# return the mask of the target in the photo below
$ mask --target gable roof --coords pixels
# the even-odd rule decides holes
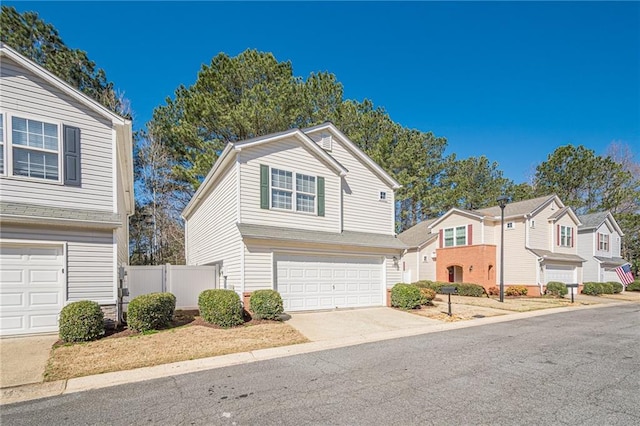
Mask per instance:
[[[328,121],[322,124],[302,129],[302,132],[306,133],[310,133],[322,130],[328,130],[341,141],[343,145],[357,158],[366,165],[384,181],[395,190],[401,188],[400,183],[396,180],[366,154],[331,122]]]
[[[431,228],[449,216],[455,213],[460,213],[467,216],[471,216],[481,220],[486,216],[477,211],[473,211],[464,209],[455,208],[455,207],[449,210],[444,214],[438,218],[433,221],[433,222],[427,226]]]
[[[87,95],[72,86],[40,65],[26,58],[7,45],[0,42],[0,57],[6,57],[17,63],[17,64],[30,71],[61,91],[83,104],[100,115],[120,125],[131,124],[131,120],[124,118],[117,114]]]
[[[431,234],[429,226],[437,219],[431,219],[420,222],[404,231],[398,235],[398,239],[399,239],[406,245],[410,247],[418,247],[422,245],[427,242],[432,240],[438,236],[438,234]]]
[[[335,171],[338,176],[345,176],[349,171],[298,128],[294,128],[288,130],[237,142],[229,142],[207,175],[202,183],[185,208],[182,213],[182,217],[186,219],[197,206],[207,193],[213,186],[217,180],[218,176],[238,153],[245,149],[273,142],[292,137],[296,139],[314,155]]]
[[[536,213],[555,199],[562,208],[564,205],[556,194],[552,195],[548,195],[527,200],[524,200],[512,203],[507,203],[504,211],[505,217],[522,216]],[[482,213],[488,216],[492,216],[496,217],[501,215],[501,208],[498,205],[476,210],[477,212]]]
[[[603,212],[598,212],[589,214],[579,215],[578,217],[581,223],[581,224],[578,228],[579,231],[585,232],[589,230],[595,230],[601,226],[608,218],[611,224],[614,228],[620,235],[620,236],[624,236],[624,234],[613,216],[610,211],[605,211]]]

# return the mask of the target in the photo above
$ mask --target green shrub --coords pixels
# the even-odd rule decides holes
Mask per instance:
[[[458,295],[462,296],[481,297],[486,294],[483,286],[477,284],[467,283],[452,283],[450,284],[456,287]]]
[[[250,308],[256,319],[280,320],[280,316],[284,311],[282,298],[278,292],[273,290],[257,290],[252,293],[250,297]]]
[[[627,285],[626,290],[627,291],[640,291],[640,280],[637,280]]]
[[[391,289],[391,305],[398,308],[406,310],[414,309],[426,302],[423,297],[419,288],[413,285],[398,283]]]
[[[444,283],[435,282],[428,280],[422,280],[417,282],[413,283],[413,285],[419,288],[427,288],[439,293]]]
[[[602,282],[604,283],[600,283],[602,290],[602,294],[612,294],[614,293],[614,289],[612,284],[609,282]]]
[[[509,286],[505,291],[505,295],[510,296],[526,296],[528,292],[528,288],[526,286],[516,285],[514,286]]]
[[[617,294],[622,292],[623,290],[623,286],[621,283],[617,282],[609,282],[613,289],[613,294]]]
[[[206,321],[226,328],[238,325],[244,323],[242,305],[239,296],[233,290],[219,289],[214,289],[210,290],[206,290],[200,293],[198,301],[200,313],[201,317]]]
[[[132,299],[127,308],[127,324],[130,329],[142,332],[164,328],[168,326],[173,318],[176,303],[176,299],[174,295],[165,291],[164,293],[153,293],[141,295]]]
[[[552,282],[547,283],[545,294],[552,295],[558,297],[562,297],[568,294],[568,290],[566,285],[564,283],[560,282],[550,281]]]
[[[431,304],[431,303],[436,296],[436,292],[432,289],[428,288],[419,288],[421,294],[423,298],[424,303],[426,303]]]
[[[104,315],[98,303],[85,300],[70,303],[61,310],[59,322],[59,334],[61,339],[65,342],[72,342],[89,341],[94,340],[104,335],[105,331],[104,320]]]
[[[585,282],[583,286],[582,293],[582,294],[593,295],[597,295],[602,294],[603,290],[601,284],[602,283],[594,282]]]

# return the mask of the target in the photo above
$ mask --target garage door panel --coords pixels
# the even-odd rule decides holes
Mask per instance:
[[[576,273],[576,267],[572,266],[560,265],[554,265],[546,265],[545,270],[545,278],[547,283],[551,281],[556,281],[566,283],[564,284],[577,282]]]
[[[359,258],[291,255],[278,257],[276,263],[276,288],[282,295],[285,311],[324,309],[332,309],[338,307],[378,306],[383,305],[382,278],[382,262],[380,258]],[[300,281],[308,281],[303,284],[303,293],[296,291],[301,286]]]
[[[64,301],[64,276],[61,271],[64,265],[63,251],[61,246],[42,247],[23,245],[4,245],[0,250],[0,335],[14,335],[43,332],[55,332],[58,328],[58,316]]]

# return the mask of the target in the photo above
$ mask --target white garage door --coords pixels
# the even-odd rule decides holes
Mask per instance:
[[[0,248],[0,334],[4,336],[35,333],[54,332],[58,330],[58,315],[63,306],[63,292],[64,284],[63,273],[64,261],[62,247],[58,246],[13,246],[3,244]]]
[[[323,256],[278,256],[276,260],[276,288],[282,296],[285,311],[295,311],[352,307],[382,306],[384,299],[381,258],[350,258]]]
[[[546,265],[546,283],[553,281],[561,282],[567,284],[573,283],[577,283],[576,268],[572,266],[556,265]]]

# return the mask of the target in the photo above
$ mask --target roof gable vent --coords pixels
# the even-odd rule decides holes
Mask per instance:
[[[320,141],[318,143],[322,148],[323,149],[327,151],[331,151],[332,149],[332,135],[323,134],[321,137]]]

